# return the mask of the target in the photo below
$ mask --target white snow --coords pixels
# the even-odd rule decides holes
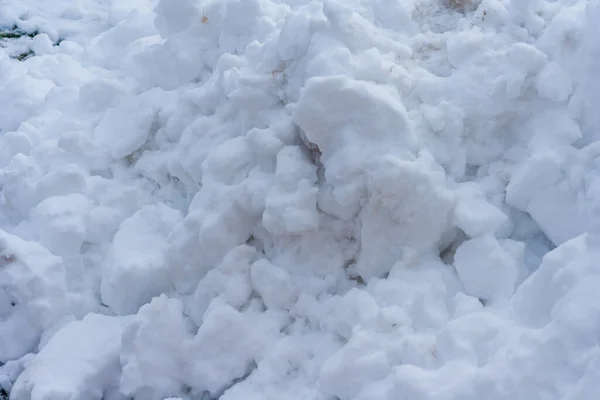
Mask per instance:
[[[599,31],[600,5],[593,0],[6,0],[0,1],[0,398],[15,400],[190,400],[194,399],[253,400],[504,400],[508,399],[595,400],[600,392],[599,305],[600,206]]]
[[[17,398],[27,398],[39,400],[62,399],[91,399],[116,398],[118,379],[120,373],[119,356],[121,349],[120,340],[124,327],[130,319],[129,317],[108,317],[90,313],[82,320],[71,323],[56,333],[43,349],[27,363],[24,371],[13,388],[11,395]]]

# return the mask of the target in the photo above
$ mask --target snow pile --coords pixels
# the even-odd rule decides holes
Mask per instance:
[[[598,81],[590,71],[598,64],[595,20],[600,8],[584,0],[457,1],[158,0],[43,2],[9,0],[0,5],[0,22],[34,34],[23,40],[33,54],[20,62],[10,57],[11,41],[0,53],[0,192],[0,386],[15,400],[78,399],[323,399],[358,400],[593,399],[600,389],[599,312],[594,292],[598,276],[594,262],[600,249],[596,101]]]

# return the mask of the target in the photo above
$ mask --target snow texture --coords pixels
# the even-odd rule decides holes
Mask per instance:
[[[16,400],[509,400],[596,400],[600,391],[600,268],[600,78],[600,2],[589,0],[5,0],[0,2],[0,396]]]

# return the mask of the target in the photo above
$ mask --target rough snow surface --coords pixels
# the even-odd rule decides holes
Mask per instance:
[[[190,400],[194,399],[253,400],[596,400],[600,391],[600,268],[600,126],[599,31],[600,5],[594,0],[51,0],[5,0],[0,3],[0,251],[0,388],[13,400]]]

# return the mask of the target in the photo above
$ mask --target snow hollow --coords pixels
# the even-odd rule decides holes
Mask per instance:
[[[0,399],[26,400],[597,400],[600,392],[600,32],[600,7],[595,0],[0,0]]]

